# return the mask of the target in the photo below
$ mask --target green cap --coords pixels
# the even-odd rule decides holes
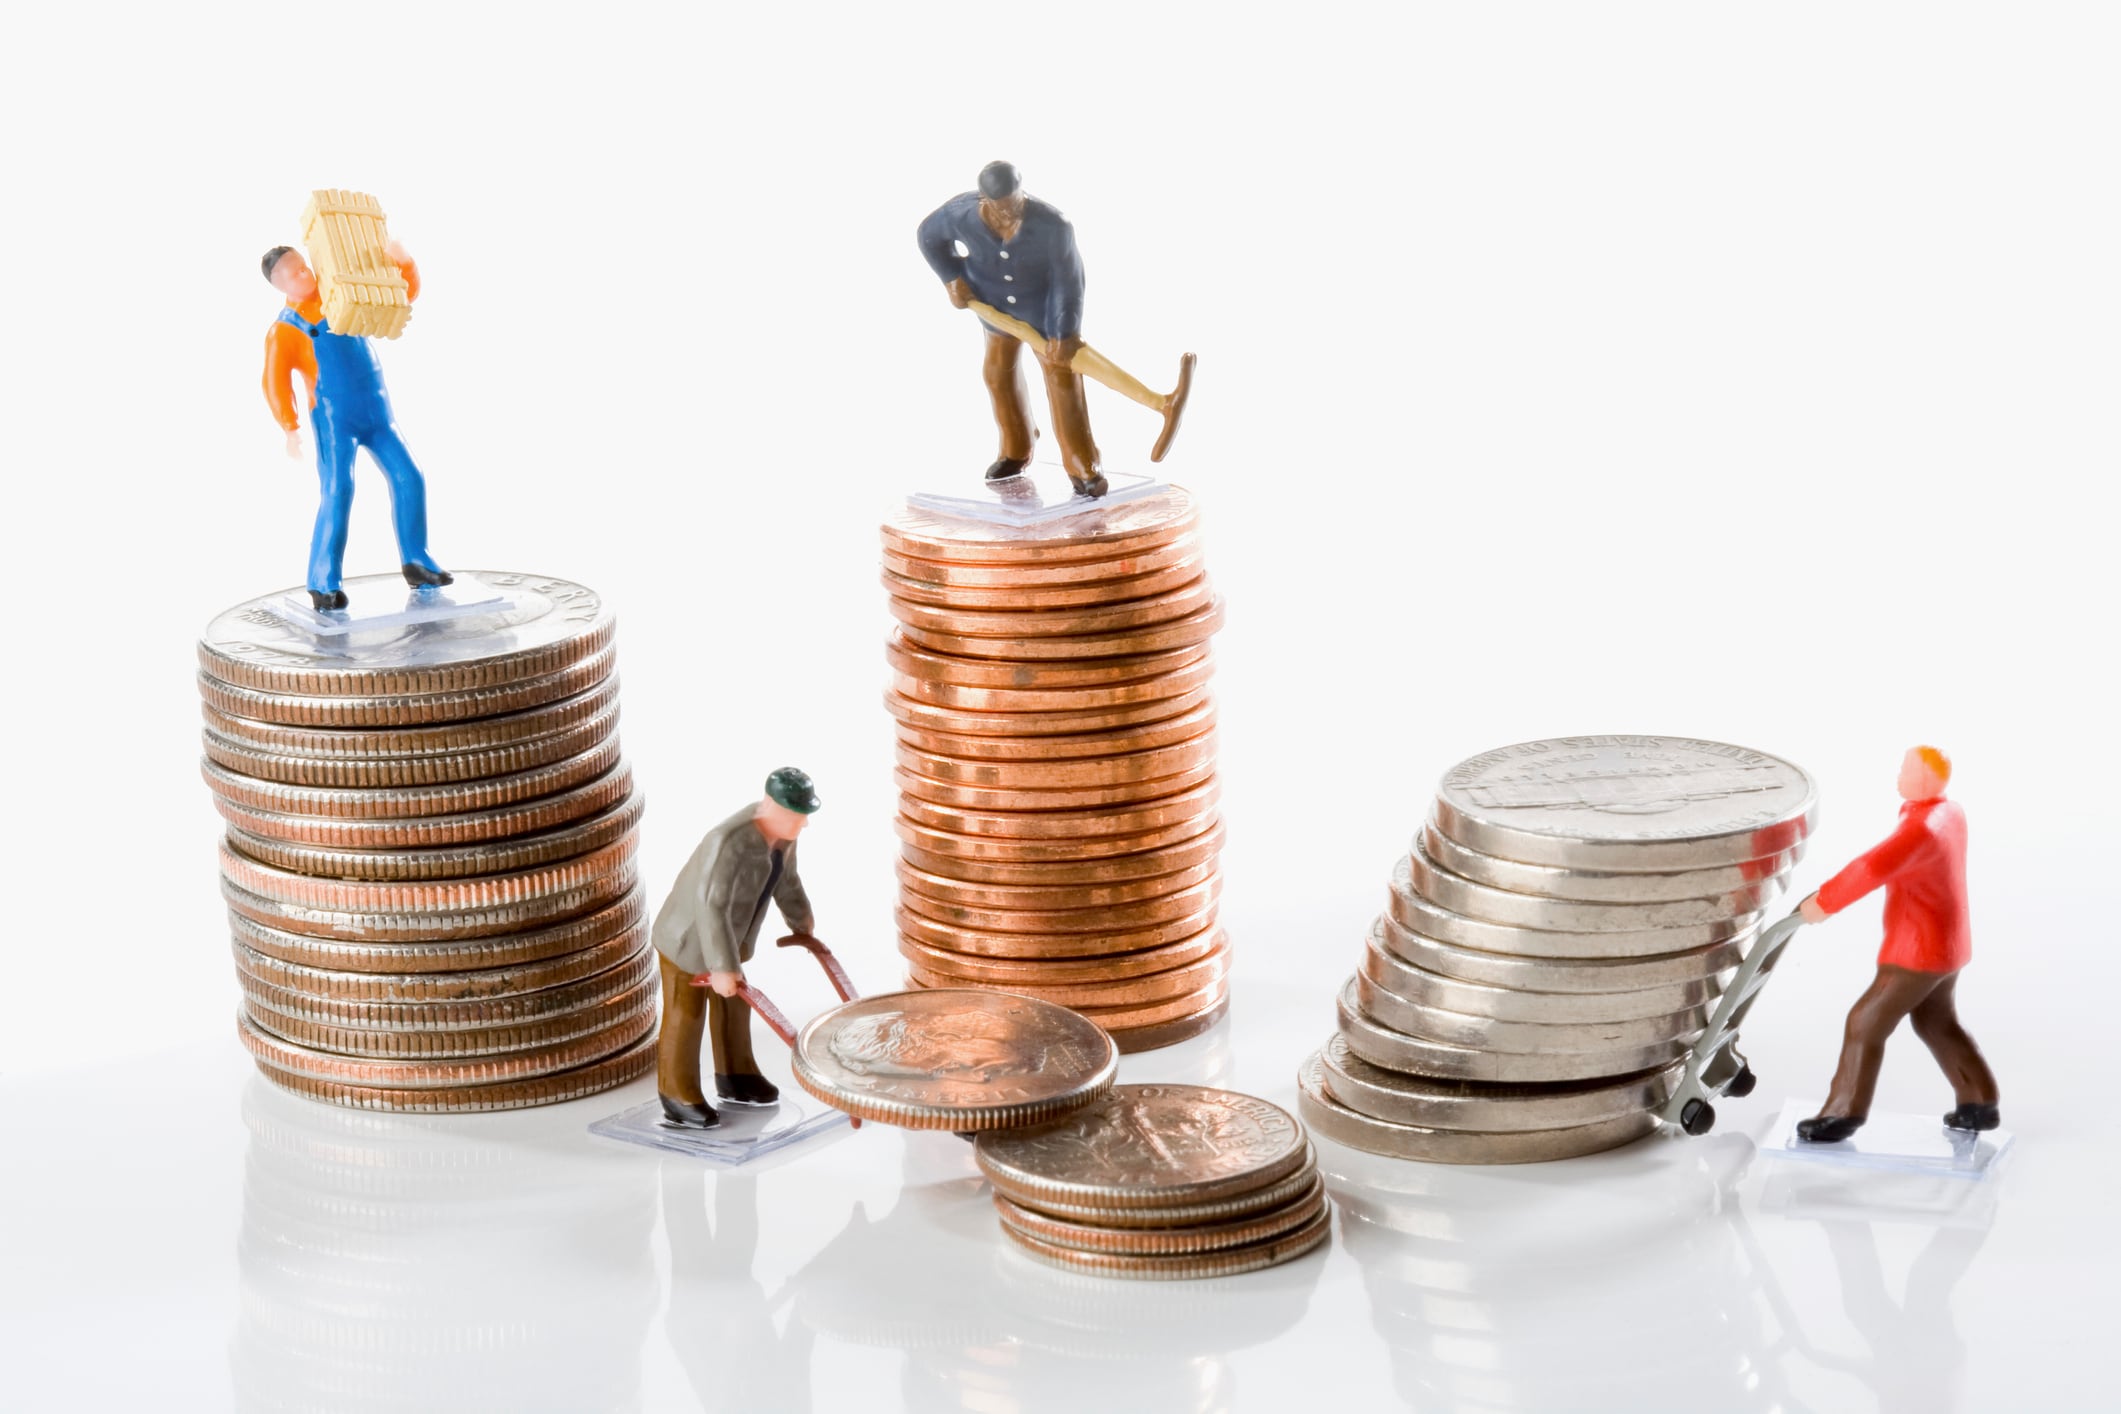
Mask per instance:
[[[817,811],[821,804],[811,778],[801,770],[790,766],[774,770],[767,779],[765,787],[766,796],[777,804],[799,814],[808,815]]]

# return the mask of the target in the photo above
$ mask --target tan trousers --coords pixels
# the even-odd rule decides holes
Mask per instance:
[[[1840,1061],[1821,1114],[1856,1119],[1868,1118],[1887,1041],[1903,1019],[1911,1017],[1914,1033],[1925,1043],[1952,1085],[1957,1103],[1998,1104],[1999,1094],[1995,1079],[1977,1045],[1957,1019],[1954,1000],[1957,973],[1928,973],[1882,964],[1874,981],[1848,1014]]]
[[[657,1053],[658,1090],[663,1096],[693,1104],[712,1103],[702,1089],[700,1065],[703,1033],[711,1033],[714,1075],[760,1074],[751,1045],[751,1008],[742,998],[725,998],[707,987],[693,987],[691,977],[659,953],[663,1006]]]
[[[1036,432],[1027,407],[1028,391],[1021,369],[1022,342],[987,327],[983,373],[1000,435],[1000,458],[1027,461],[1032,455]],[[1084,484],[1099,475],[1100,455],[1091,434],[1082,375],[1038,361],[1045,383],[1048,402],[1064,466],[1073,483]]]

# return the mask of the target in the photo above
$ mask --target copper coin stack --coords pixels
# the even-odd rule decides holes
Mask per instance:
[[[1097,1021],[1127,1053],[1172,1044],[1210,1029],[1227,1010],[1228,941],[1218,926],[1220,827],[1210,641],[1223,615],[1206,573],[1193,497],[1176,487],[1036,527],[1008,527],[906,507],[883,525],[883,579],[898,627],[886,650],[892,681],[885,700],[897,724],[900,945],[915,987],[993,987],[1063,1004]]]
[[[408,595],[396,576],[349,580],[350,611],[331,618],[309,611],[299,591],[257,599],[216,617],[200,642],[206,781],[227,827],[219,857],[243,999],[239,1035],[268,1079],[310,1097],[364,1109],[443,1112],[506,1109],[571,1099],[625,1083],[652,1065],[658,983],[634,857],[642,803],[619,751],[613,617],[593,592],[568,581],[512,574],[460,573],[445,598]]]

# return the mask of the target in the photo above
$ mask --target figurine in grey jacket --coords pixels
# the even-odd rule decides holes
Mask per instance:
[[[764,800],[742,809],[708,831],[679,874],[653,925],[653,941],[661,956],[663,1012],[658,1043],[658,1091],[666,1117],[675,1124],[705,1128],[720,1122],[701,1087],[700,1063],[703,1032],[711,1033],[716,1091],[723,1102],[761,1106],[776,1104],[779,1091],[758,1072],[750,1037],[751,1007],[737,994],[769,904],[777,905],[790,932],[809,936],[815,921],[797,869],[796,839],[820,803],[811,779],[799,769],[781,768],[767,778]]]

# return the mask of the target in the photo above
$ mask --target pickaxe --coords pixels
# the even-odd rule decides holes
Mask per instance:
[[[1177,385],[1169,394],[1157,393],[1090,346],[1084,344],[1070,360],[1071,369],[1162,415],[1163,426],[1150,455],[1151,462],[1161,461],[1175,435],[1189,394],[1196,357],[1192,352],[1182,355]],[[1049,342],[1029,324],[984,303],[969,299],[965,306],[991,326],[1032,346],[1035,352]]]
[[[777,940],[778,947],[796,946],[807,950],[818,960],[843,1003],[859,997],[849,975],[830,948],[820,940],[808,934],[789,934]],[[785,1015],[769,997],[746,980],[739,980],[734,995],[745,1002],[793,1052],[797,1044],[797,1032]],[[692,979],[691,986],[711,986],[710,977],[704,974]],[[859,1128],[862,1122],[859,1118],[850,1116],[853,1127]]]

